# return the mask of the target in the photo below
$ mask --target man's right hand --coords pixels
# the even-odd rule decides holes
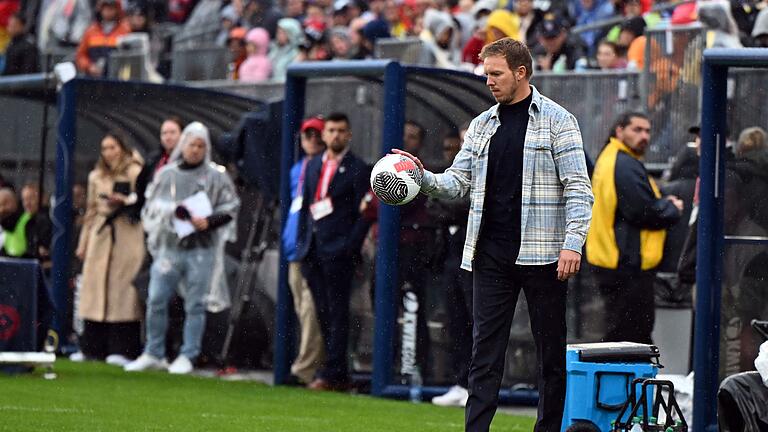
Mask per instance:
[[[422,163],[418,158],[411,154],[405,151],[398,149],[391,149],[392,153],[401,155],[406,157],[410,159],[417,165],[420,170],[422,175],[424,174],[424,168]]]
[[[678,211],[682,213],[684,206],[684,205],[683,201],[676,196],[672,195],[670,195],[666,197],[678,210]]]

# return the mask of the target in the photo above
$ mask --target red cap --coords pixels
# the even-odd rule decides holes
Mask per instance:
[[[228,37],[229,40],[235,39],[244,40],[248,31],[249,30],[243,27],[235,27],[230,30]]]
[[[301,133],[309,129],[315,129],[322,133],[324,126],[324,120],[318,117],[312,117],[303,121],[301,125]]]

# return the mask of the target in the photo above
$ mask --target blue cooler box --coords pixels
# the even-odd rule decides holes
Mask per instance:
[[[562,431],[577,423],[591,424],[597,427],[591,430],[610,431],[612,421],[616,420],[618,413],[628,399],[631,383],[635,378],[655,378],[657,373],[659,352],[657,346],[625,342],[616,343],[600,343],[569,345],[566,353],[567,391],[563,420]]]

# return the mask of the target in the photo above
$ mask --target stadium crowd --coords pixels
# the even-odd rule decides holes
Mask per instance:
[[[646,30],[662,26],[679,26],[699,21],[713,33],[709,46],[768,46],[768,14],[765,0],[710,0],[694,2],[654,4],[653,0],[365,0],[289,0],[274,2],[267,0],[126,0],[1,0],[0,6],[0,69],[6,75],[39,71],[39,54],[65,50],[76,50],[75,61],[80,72],[92,76],[104,76],[109,53],[116,47],[120,38],[131,33],[147,33],[152,65],[164,76],[169,76],[171,52],[181,40],[192,41],[192,48],[215,45],[229,48],[228,76],[232,79],[249,82],[284,81],[287,66],[293,62],[372,58],[378,40],[388,38],[421,40],[417,63],[443,68],[477,70],[479,49],[487,43],[506,36],[525,41],[534,53],[535,68],[542,71],[643,69],[647,42],[644,36]]]

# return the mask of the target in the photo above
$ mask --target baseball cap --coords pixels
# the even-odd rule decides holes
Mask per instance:
[[[700,126],[696,125],[692,126],[688,129],[688,133],[696,135],[700,134]]]
[[[567,27],[565,23],[562,18],[555,14],[551,13],[546,13],[539,25],[539,29],[538,30],[540,35],[545,38],[553,38],[559,36],[562,31]]]
[[[324,129],[324,120],[319,117],[313,117],[306,119],[302,122],[300,132],[304,132],[308,129],[315,129],[320,132]]]
[[[246,28],[242,27],[236,27],[232,29],[231,29],[229,33],[228,40],[236,39],[240,40],[244,40],[248,31]]]

